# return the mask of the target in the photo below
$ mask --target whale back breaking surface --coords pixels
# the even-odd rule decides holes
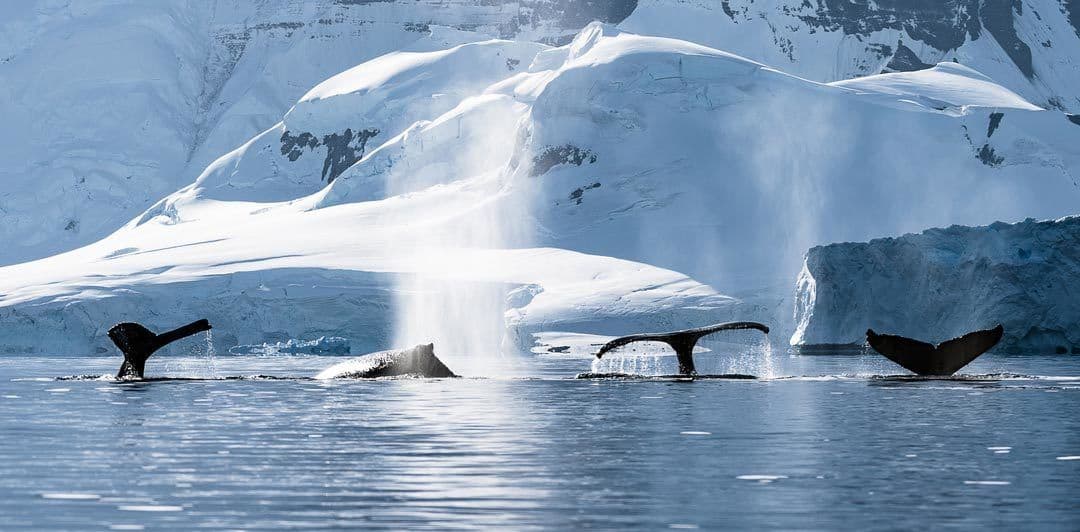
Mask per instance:
[[[936,345],[896,335],[878,334],[871,329],[867,331],[867,341],[873,349],[895,363],[919,375],[938,376],[946,376],[951,375],[997,344],[1003,336],[1003,325],[998,325],[991,329],[975,331]]]
[[[409,349],[384,351],[370,354],[331,366],[318,374],[316,379],[353,378],[371,378],[405,376],[409,375],[432,378],[446,378],[457,377],[434,353],[433,344],[422,344]]]

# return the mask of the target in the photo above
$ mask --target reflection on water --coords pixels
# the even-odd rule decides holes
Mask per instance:
[[[54,381],[58,375],[114,373],[116,359],[8,357],[0,364],[0,511],[4,529],[182,527],[230,528],[359,526],[406,529],[458,526],[522,528],[774,528],[778,529],[919,528],[934,522],[973,527],[1071,528],[1080,520],[1080,357],[983,357],[964,372],[999,377],[964,380],[906,380],[869,377],[899,372],[873,357],[793,357],[771,354],[775,380],[662,382],[565,379],[589,368],[590,359],[547,357],[524,364],[541,378],[353,381],[269,380],[202,380],[117,383],[107,379]],[[307,377],[339,359],[285,355],[271,358],[218,357],[217,376],[264,375]],[[206,360],[170,360],[167,373],[163,357],[147,374],[201,377]]]

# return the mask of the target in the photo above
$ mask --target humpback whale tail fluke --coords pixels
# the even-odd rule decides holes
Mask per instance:
[[[116,324],[108,332],[108,336],[124,355],[124,359],[116,378],[143,378],[145,363],[150,356],[159,349],[172,342],[200,332],[210,330],[211,326],[207,319],[201,319],[176,329],[157,335],[140,324],[128,322]]]
[[[919,375],[934,376],[947,376],[951,375],[997,344],[1003,336],[1004,327],[1000,324],[991,329],[975,331],[936,345],[900,336],[877,334],[871,329],[867,330],[867,341],[873,349],[895,363]]]
[[[631,335],[614,339],[603,345],[596,355],[599,360],[605,353],[633,342],[646,341],[662,342],[668,344],[677,354],[680,375],[692,375],[696,373],[692,352],[699,339],[705,336],[716,332],[728,330],[753,329],[768,334],[769,328],[765,325],[754,322],[743,321],[741,322],[729,322],[691,329],[661,333],[650,333]]]

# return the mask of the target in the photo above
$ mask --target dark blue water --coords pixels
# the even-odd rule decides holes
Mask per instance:
[[[118,364],[115,358],[0,358],[0,529],[223,529],[367,527],[397,529],[480,527],[564,529],[581,528],[917,529],[926,527],[1077,530],[1080,519],[1080,357],[985,357],[964,371],[974,373],[1012,373],[1028,377],[911,381],[874,379],[871,374],[900,372],[874,357],[792,357],[776,356],[776,375],[812,377],[745,381],[584,381],[561,378],[588,369],[588,360],[544,359],[526,363],[539,378],[319,382],[306,380],[219,380],[118,383],[107,380],[52,380],[57,376],[112,373]],[[268,374],[304,378],[340,359],[297,356],[264,358],[219,358],[214,368],[201,359],[152,359],[149,373],[184,376]]]

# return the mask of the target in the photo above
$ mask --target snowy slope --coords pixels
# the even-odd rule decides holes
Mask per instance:
[[[942,68],[915,76],[900,73],[849,86],[817,84],[693,42],[624,33],[611,25],[591,24],[567,46],[555,48],[505,41],[487,41],[420,54],[401,53],[371,61],[320,84],[299,101],[278,126],[251,138],[210,165],[194,183],[167,197],[116,233],[90,246],[43,260],[0,269],[0,318],[15,324],[0,335],[4,349],[84,351],[105,347],[104,328],[118,319],[158,320],[161,327],[197,315],[211,318],[219,347],[331,336],[348,337],[357,351],[434,341],[456,370],[470,354],[528,350],[534,333],[554,331],[609,334],[695,325],[732,318],[767,320],[784,338],[793,331],[791,289],[806,249],[817,244],[894,234],[942,225],[1059,216],[1073,212],[1080,196],[1075,181],[1080,155],[1080,128],[1058,111],[1041,111],[969,70]],[[364,143],[362,157],[331,180],[321,174],[331,153],[326,137],[352,127],[380,129]],[[310,133],[297,156],[287,139]]]
[[[209,167],[195,182],[204,198],[276,201],[292,199],[318,191],[363,157],[365,152],[398,135],[418,121],[433,119],[454,108],[465,98],[480,93],[489,85],[506,77],[519,69],[522,61],[528,61],[545,46],[533,43],[494,40],[466,44],[434,52],[393,52],[332,77],[315,87],[302,97],[280,122]]]
[[[998,323],[1005,325],[1004,347],[1008,350],[1029,353],[1080,352],[1080,305],[1075,281],[1080,273],[1080,218],[1070,217],[1052,221],[1027,220],[1014,224],[999,223],[977,227],[956,226],[861,243],[834,244],[811,249],[798,283],[797,330],[790,342],[794,344],[839,344],[862,343],[867,328],[919,338],[937,342]]]
[[[1080,3],[1069,0],[642,0],[634,14],[621,24],[625,30],[682,38],[739,54],[791,73],[818,81],[834,81],[893,71],[913,70],[955,60],[986,75],[1039,106],[1080,113]]]
[[[6,2],[0,22],[0,113],[5,125],[0,148],[0,242],[5,243],[0,264],[10,264],[78,247],[107,235],[165,195],[193,181],[207,165],[242,141],[272,126],[313,85],[356,64],[398,49],[431,50],[494,37],[518,37],[528,40],[560,41],[595,18],[619,22],[635,5],[622,0],[581,3],[558,0],[408,0],[369,2],[281,0],[255,2],[171,0],[87,0],[72,2],[36,1]]]
[[[938,109],[950,107],[958,108],[968,106],[1036,111],[1041,109],[977,71],[956,63],[940,63],[928,69],[910,72],[881,74],[834,82],[830,85],[851,89],[861,93],[877,95]]]

